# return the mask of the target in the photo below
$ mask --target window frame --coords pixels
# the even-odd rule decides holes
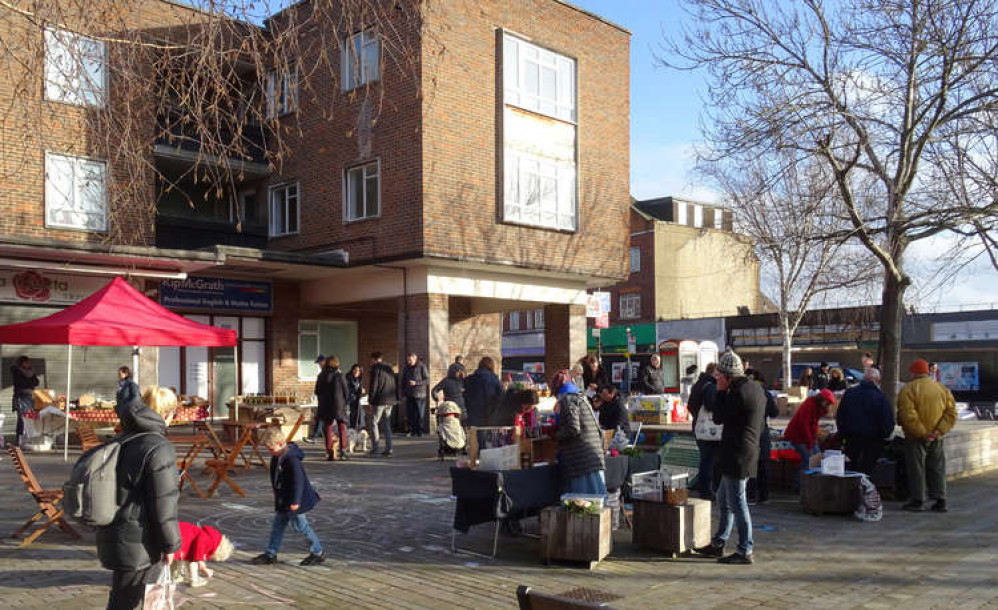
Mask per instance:
[[[382,48],[380,36],[376,27],[370,27],[346,36],[341,47],[341,88],[343,92],[348,92],[369,84],[379,82],[381,78],[381,70]],[[376,72],[372,78],[368,79],[368,71],[365,60],[365,47],[369,44],[362,38],[359,56],[354,53],[354,40],[359,37],[373,36],[373,42],[377,49]],[[354,56],[359,63],[359,71],[354,70],[355,66],[350,64]],[[356,75],[357,82],[353,82]]]
[[[537,44],[525,38],[506,30],[502,31],[503,99],[504,104],[551,118],[576,125],[578,121],[578,59],[564,53]],[[543,110],[545,99],[541,92],[543,80],[542,75],[544,68],[552,68],[546,64],[547,56],[552,56],[555,77],[554,88],[554,100],[545,102],[554,105],[554,112]],[[528,73],[523,68],[523,63],[532,63],[536,65],[537,85],[537,94],[531,92],[523,85]],[[515,83],[510,83],[510,57],[515,51]],[[561,104],[560,97],[566,91],[570,93],[570,105]],[[524,95],[536,99],[536,104],[529,104],[524,101]],[[566,85],[562,80],[567,73],[572,81]],[[534,52],[536,59],[529,58],[524,50]],[[561,68],[567,63],[568,70],[563,73]],[[568,110],[567,116],[560,111],[564,109]]]
[[[381,160],[378,158],[371,161],[345,167],[343,178],[343,191],[342,195],[343,211],[343,220],[345,224],[380,218],[382,214],[381,169]],[[367,196],[366,182],[369,178],[366,173],[368,167],[375,167],[375,177],[377,181],[377,191],[376,214],[357,217],[352,216],[352,207],[351,195],[352,191],[351,174],[356,171],[360,170],[364,172],[362,179],[365,183],[363,191],[365,199],[363,207],[366,213],[367,207],[366,195]]]
[[[512,333],[520,330],[520,312],[516,311],[508,313],[509,325],[509,329]]]
[[[288,181],[272,185],[268,187],[268,238],[278,238],[296,235],[300,235],[301,225],[301,218],[302,198],[300,181]],[[295,215],[296,221],[295,231],[275,232],[274,217],[274,194],[278,191],[287,191],[290,187],[294,187],[296,191],[295,197],[296,205]],[[291,216],[287,214],[287,194],[284,198],[285,212],[285,220]],[[287,219],[284,224],[287,225]]]
[[[503,155],[503,190],[502,213],[503,221],[508,223],[570,233],[577,233],[579,229],[579,195],[578,162],[576,158],[574,166],[549,160],[527,152],[504,146]],[[521,198],[526,189],[523,184],[537,183],[536,197],[540,198],[542,177],[551,180],[553,184],[554,212],[544,211],[539,201],[531,204]],[[564,187],[570,197],[571,225],[562,224],[561,219],[568,214],[561,210],[559,195]],[[536,210],[537,219],[524,217],[524,213],[532,209]],[[529,167],[530,163],[536,165],[537,172],[531,176]],[[554,216],[553,224],[542,221],[545,216]],[[571,176],[563,176],[562,172],[570,169]],[[553,177],[549,175],[545,176],[545,169],[549,174],[553,169]]]
[[[44,157],[43,175],[44,217],[44,223],[47,228],[107,234],[110,230],[109,189],[109,173],[107,160],[89,156],[71,155],[50,151],[46,151]],[[56,158],[71,160],[73,164],[73,199],[72,204],[76,203],[77,190],[76,185],[79,164],[84,162],[101,164],[103,171],[102,197],[103,213],[103,227],[99,229],[52,222],[49,219],[49,208],[50,204],[49,189],[50,160]]]
[[[268,119],[276,119],[294,113],[298,107],[298,68],[295,66],[285,70],[275,68],[267,71],[266,92],[266,115]],[[276,88],[280,83],[280,91]],[[277,104],[280,98],[281,103]]]
[[[640,319],[642,312],[641,297],[641,293],[627,293],[619,295],[619,300],[620,314],[619,318],[623,320],[629,320]]]
[[[630,264],[630,273],[639,273],[641,270],[641,250],[639,246],[630,246],[629,250]]]
[[[534,323],[534,329],[536,330],[545,329],[545,320],[544,309],[542,306],[541,308],[537,308],[533,311]]]
[[[106,108],[108,99],[110,81],[108,68],[109,62],[108,49],[106,43],[102,40],[60,28],[50,27],[45,27],[42,32],[43,41],[42,84],[43,99],[52,102],[89,108]],[[100,46],[101,81],[98,87],[94,88],[94,101],[87,101],[85,93],[81,90],[72,90],[68,85],[54,84],[53,87],[58,87],[61,91],[60,96],[50,96],[50,67],[49,60],[52,55],[49,48],[49,35],[65,47],[65,43],[58,37],[67,36],[73,39],[74,43],[80,39]],[[86,72],[81,61],[75,61],[76,69]],[[85,85],[93,85],[88,78]]]

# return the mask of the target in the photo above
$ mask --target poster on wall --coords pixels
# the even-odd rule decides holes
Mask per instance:
[[[980,389],[979,380],[979,367],[977,362],[938,362],[940,382],[952,391],[977,391]]]
[[[611,365],[611,382],[615,384],[627,384],[626,372],[627,362],[613,362]],[[636,379],[640,369],[640,362],[631,362],[631,380]]]

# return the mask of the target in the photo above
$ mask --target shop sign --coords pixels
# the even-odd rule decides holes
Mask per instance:
[[[106,277],[81,276],[46,273],[34,270],[0,270],[0,302],[23,304],[52,305],[69,305],[77,303],[105,286],[110,280]]]
[[[953,391],[977,391],[980,389],[979,378],[979,367],[977,362],[938,362],[939,374],[939,381],[948,388]]]
[[[270,283],[217,278],[199,277],[189,277],[182,280],[166,280],[161,283],[159,289],[159,300],[161,305],[170,308],[207,310],[215,312],[222,311],[230,311],[264,313],[270,313],[272,309],[272,287]]]
[[[608,328],[609,326],[609,317],[608,313],[603,313],[595,319],[595,326],[597,329]]]

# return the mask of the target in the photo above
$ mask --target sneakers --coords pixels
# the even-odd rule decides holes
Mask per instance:
[[[311,553],[303,560],[300,563],[301,566],[313,566],[322,564],[325,560],[326,556],[324,551],[318,555]]]
[[[754,563],[753,557],[751,553],[747,554],[744,554],[736,552],[726,556],[718,558],[718,563],[725,564],[750,565]]]
[[[254,565],[272,565],[277,563],[277,557],[268,553],[264,553],[259,555],[251,560],[250,563]]]
[[[382,455],[380,456],[387,457],[391,457],[393,454],[392,450],[388,449],[390,450],[386,450],[380,454]]]
[[[704,557],[717,558],[721,558],[723,554],[724,545],[715,545],[713,542],[709,544],[701,547],[694,548],[694,552]]]
[[[305,443],[310,445],[315,443],[315,439],[307,436],[302,439]]]
[[[947,504],[945,499],[938,499],[931,507],[931,511],[943,513],[948,512]]]
[[[911,501],[903,505],[902,508],[903,510],[911,512],[923,512],[925,509],[922,502],[915,501]]]

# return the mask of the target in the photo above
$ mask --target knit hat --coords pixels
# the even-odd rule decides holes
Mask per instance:
[[[923,359],[917,359],[911,364],[909,368],[909,372],[913,375],[927,375],[929,372],[929,366],[927,361]]]
[[[571,373],[567,370],[564,369],[557,372],[551,379],[549,386],[550,391],[556,394],[564,384],[572,381]]]
[[[731,378],[745,376],[742,359],[734,352],[729,350],[722,354],[717,364],[716,369],[719,373]]]

